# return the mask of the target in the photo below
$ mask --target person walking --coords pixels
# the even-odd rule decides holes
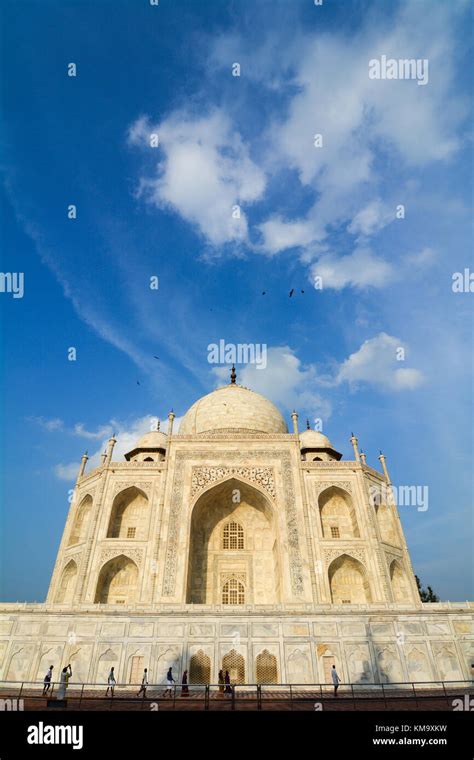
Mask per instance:
[[[64,667],[61,673],[60,679],[60,683],[58,691],[58,695],[57,698],[61,700],[65,700],[69,680],[72,675],[72,669],[69,663],[68,666]]]
[[[52,679],[53,671],[53,666],[51,665],[48,670],[44,678],[43,695],[44,696],[46,695],[50,688]]]
[[[148,680],[147,669],[145,668],[140,688],[137,694],[137,698],[141,694],[143,693],[143,698],[147,697],[146,696],[146,691],[148,684]]]
[[[107,698],[108,694],[110,688],[112,698],[114,695],[114,690],[116,683],[116,681],[114,673],[114,667],[111,667],[111,669],[109,673],[107,682],[108,684],[105,696],[106,696]]]
[[[167,683],[167,687],[164,693],[165,698],[169,691],[169,694],[171,699],[173,695],[173,685],[175,682],[172,675],[172,668],[171,666],[168,670],[166,678]]]
[[[223,696],[224,692],[224,683],[225,683],[223,670],[221,669],[219,672],[218,676],[219,692],[220,696]]]
[[[181,696],[184,697],[188,697],[189,693],[188,682],[188,672],[189,671],[185,670],[182,677],[182,689]]]
[[[339,684],[341,680],[336,670],[336,666],[334,664],[332,667],[331,674],[332,680],[334,687],[334,697],[337,697],[337,691]]]
[[[225,694],[232,694],[232,689],[230,683],[230,677],[228,669],[227,671],[226,669],[224,681],[225,683]]]

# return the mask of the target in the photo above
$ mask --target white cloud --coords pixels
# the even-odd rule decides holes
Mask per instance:
[[[354,133],[364,119],[364,99],[360,96],[367,77],[361,63],[362,47],[354,40],[351,46],[334,36],[305,38],[296,76],[298,90],[291,101],[286,119],[281,123],[272,125],[272,132],[277,136],[276,145],[280,161],[285,165],[289,164],[298,171],[302,184],[332,190],[347,191],[360,182],[368,179],[370,175],[370,153],[361,138]],[[314,138],[315,134],[321,134],[323,142],[322,147],[315,147]]]
[[[361,289],[369,287],[385,287],[396,275],[395,270],[391,264],[375,256],[369,248],[358,247],[352,254],[340,257],[332,253],[322,255],[317,262],[311,268],[311,278],[313,283],[316,277],[321,277],[322,289],[331,288],[338,290],[350,286]]]
[[[303,264],[310,264],[319,258],[317,269],[324,272],[327,287],[385,287],[396,276],[392,265],[363,245],[395,218],[391,168],[399,166],[416,177],[421,167],[451,158],[460,146],[459,129],[466,114],[465,103],[455,95],[455,30],[463,5],[454,7],[422,1],[401,3],[389,20],[374,11],[366,13],[366,19],[348,41],[341,32],[307,34],[297,25],[284,46],[280,28],[269,29],[256,46],[238,34],[218,35],[208,55],[208,76],[218,67],[229,67],[229,59],[242,60],[252,86],[227,101],[227,111],[208,103],[205,115],[177,109],[155,126],[143,115],[129,127],[129,143],[142,146],[159,161],[151,177],[141,179],[141,192],[160,208],[172,208],[197,229],[214,248],[229,242],[246,245],[254,251],[272,256],[296,246]],[[311,204],[305,213],[295,212],[294,218],[274,207],[250,229],[245,205],[267,200],[267,184],[274,200],[275,184],[292,169]],[[421,88],[414,80],[375,80],[369,78],[369,60],[380,57],[429,59],[430,82]],[[265,124],[254,133],[247,129],[245,143],[229,116],[245,117],[246,95],[254,92],[256,84],[285,99]],[[330,249],[330,234],[340,225],[356,236],[355,249],[347,256]],[[160,146],[156,151],[148,146],[151,132],[159,134]],[[232,206],[242,204],[241,219],[232,219]],[[386,187],[385,198],[373,197],[373,188]],[[273,60],[276,52],[281,53],[275,75]],[[315,146],[315,135],[322,135],[322,147]]]
[[[343,256],[338,256],[332,252],[319,254],[315,253],[319,257],[317,262],[312,264],[310,271],[310,281],[315,285],[316,277],[320,277],[322,289],[332,289],[339,290],[349,286],[361,290],[369,288],[382,288],[386,286],[423,272],[432,265],[436,258],[436,254],[432,248],[426,247],[414,253],[400,255],[396,267],[391,263],[375,256],[372,249],[359,243],[353,253]]]
[[[326,419],[331,415],[331,407],[328,401],[322,397],[317,390],[317,373],[314,365],[304,365],[289,346],[285,346],[267,348],[267,361],[266,368],[257,368],[255,364],[249,364],[238,369],[238,383],[259,393],[272,401],[280,408],[314,410],[314,415]],[[213,368],[213,372],[219,380],[219,384],[228,382],[228,366]]]
[[[143,116],[129,128],[129,141],[135,145],[148,145],[150,132],[159,134],[160,148],[154,149],[162,161],[158,164],[156,176],[141,181],[141,191],[160,208],[171,207],[189,222],[197,226],[210,243],[215,246],[228,242],[241,242],[247,240],[248,226],[244,205],[254,202],[262,196],[265,188],[265,176],[263,170],[254,163],[241,137],[232,127],[230,120],[221,110],[216,109],[208,116],[194,117],[184,112],[175,112],[159,124],[153,126]],[[241,206],[240,218],[233,218],[233,208],[237,205]]]
[[[271,254],[275,254],[282,250],[294,247],[305,247],[316,240],[319,236],[322,237],[325,235],[318,232],[317,226],[308,220],[288,222],[278,215],[257,226],[262,235],[262,242],[261,246],[264,252]]]
[[[138,439],[151,430],[155,430],[157,416],[146,415],[128,423],[112,420],[98,429],[105,431],[112,431],[117,441],[113,454],[113,461],[123,460],[125,453],[133,449]],[[64,464],[59,462],[54,468],[55,475],[62,480],[72,481],[76,479],[80,462],[80,456],[77,461]],[[100,445],[89,457],[87,469],[90,470],[100,465],[101,461],[101,455],[106,449],[110,433],[102,440]],[[168,419],[166,418],[160,423],[160,430],[166,433],[168,429]],[[176,418],[174,422],[174,429],[176,432],[179,427],[180,418]],[[92,434],[87,437],[97,438],[97,434]],[[73,429],[82,428],[81,423]]]
[[[371,41],[371,58],[379,58],[382,54],[395,59],[420,58],[428,60],[430,76],[428,85],[420,88],[415,81],[390,81],[372,80],[366,98],[373,108],[373,132],[383,140],[390,141],[404,161],[410,166],[423,166],[433,161],[444,160],[453,155],[461,144],[454,133],[457,126],[465,114],[465,105],[456,98],[453,85],[456,47],[453,31],[459,13],[463,11],[462,3],[455,4],[433,3],[426,0],[420,2],[406,2],[402,4],[397,20],[390,32],[375,34]]]
[[[350,386],[355,387],[362,383],[371,385],[381,390],[391,390],[395,391],[416,389],[424,380],[423,374],[417,369],[400,367],[401,361],[397,359],[397,352],[406,348],[399,339],[382,332],[375,337],[365,341],[357,351],[349,356],[340,366],[335,379],[336,384],[347,382]]]
[[[288,96],[285,106],[268,126],[261,144],[269,147],[260,154],[268,176],[278,176],[278,170],[295,169],[302,186],[314,192],[315,201],[304,217],[288,218],[274,212],[257,225],[262,242],[254,249],[272,255],[292,247],[300,247],[303,262],[314,260],[314,246],[323,242],[336,224],[344,224],[354,235],[367,237],[381,230],[394,218],[394,209],[379,198],[370,198],[370,188],[381,181],[390,190],[384,174],[391,161],[414,171],[431,163],[449,159],[460,146],[458,130],[466,113],[465,104],[457,98],[454,83],[455,48],[454,29],[463,7],[423,1],[402,3],[387,23],[379,14],[367,12],[366,20],[348,41],[339,33],[309,35],[296,27],[287,45],[283,47],[279,29],[270,30],[258,46],[252,47],[234,33],[219,37],[209,57],[216,65],[229,66],[229,51],[234,50],[235,60],[245,59],[250,79],[260,78],[260,86],[272,89],[275,53],[279,52],[279,66],[274,76],[279,77],[279,90]],[[368,77],[369,60],[382,54],[390,58],[428,58],[431,73],[428,85],[421,87],[413,80],[373,80]],[[369,284],[375,281],[380,288],[389,281],[390,266],[371,253]],[[364,276],[336,277],[333,273],[339,256],[333,254],[324,264],[331,269],[331,279],[341,283],[338,287],[366,285]],[[323,147],[314,147],[314,134],[322,134]],[[361,256],[356,250],[353,261],[356,266]],[[345,268],[352,266],[350,259],[342,262]]]
[[[384,227],[395,218],[394,211],[384,206],[380,199],[375,199],[371,201],[355,215],[348,227],[348,231],[355,235],[370,236]]]
[[[405,363],[405,359],[398,359],[403,353],[406,359],[407,347],[400,339],[382,332],[375,337],[365,341],[358,350],[341,363],[324,368],[311,364],[304,365],[289,346],[267,347],[267,365],[265,369],[260,369],[252,363],[237,369],[237,382],[268,398],[280,408],[289,410],[293,408],[305,411],[315,417],[327,419],[331,416],[331,402],[320,394],[321,389],[334,389],[346,382],[353,389],[364,384],[369,385],[381,391],[398,391],[415,389],[424,382],[424,376],[418,369],[399,366]],[[228,366],[214,367],[212,371],[217,379],[217,385],[226,384],[228,380]]]
[[[456,11],[440,3],[403,3],[397,15],[389,24],[377,23],[367,14],[367,23],[349,42],[336,34],[303,38],[300,42],[296,79],[299,89],[290,104],[288,115],[277,132],[282,160],[288,159],[298,171],[304,184],[316,183],[323,194],[327,187],[345,191],[373,177],[372,163],[376,136],[390,145],[406,163],[420,165],[447,158],[458,148],[458,142],[452,135],[452,127],[458,124],[463,112],[462,105],[456,102],[452,92],[454,42],[452,32]],[[368,76],[368,60],[382,56],[401,58],[423,57],[429,59],[432,75],[428,86],[420,88],[415,81],[371,80]],[[323,134],[323,148],[313,148],[313,133]],[[451,102],[454,110],[445,107]]]

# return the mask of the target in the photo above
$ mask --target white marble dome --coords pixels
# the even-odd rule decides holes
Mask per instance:
[[[164,452],[167,447],[168,439],[166,434],[158,430],[153,430],[142,436],[135,444],[132,450],[126,453],[124,458],[128,461],[142,452],[160,451]]]
[[[167,444],[167,435],[159,430],[154,430],[147,433],[141,437],[135,445],[135,448],[146,449],[160,449],[166,448]]]
[[[301,449],[326,449],[324,448],[334,449],[329,439],[319,431],[309,429],[300,434],[300,443]]]
[[[233,429],[241,429],[257,432],[272,434],[284,434],[288,432],[287,426],[283,417],[274,404],[260,394],[236,384],[230,384],[214,391],[202,397],[191,406],[182,419],[179,429],[179,435],[193,435],[206,432]]]

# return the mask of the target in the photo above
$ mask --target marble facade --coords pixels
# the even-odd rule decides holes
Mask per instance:
[[[58,668],[71,661],[74,681],[103,683],[112,664],[120,683],[138,682],[144,667],[149,669],[151,683],[162,683],[170,664],[177,674],[188,668],[191,682],[216,681],[219,668],[228,667],[235,682],[326,683],[333,663],[344,682],[358,683],[471,679],[474,659],[474,603],[421,604],[398,511],[391,498],[372,499],[375,488],[385,495],[391,486],[384,458],[382,473],[366,465],[353,437],[354,461],[344,461],[326,437],[314,430],[299,431],[295,412],[291,434],[278,410],[266,399],[234,383],[199,399],[184,416],[178,433],[173,433],[174,415],[170,413],[168,435],[156,430],[145,435],[123,461],[113,461],[113,438],[101,465],[88,473],[83,458],[45,604],[0,604],[0,680],[41,680],[50,664]]]

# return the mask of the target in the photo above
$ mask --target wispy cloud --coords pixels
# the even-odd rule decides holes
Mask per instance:
[[[89,287],[81,287],[82,278],[76,277],[68,277],[58,256],[54,254],[46,242],[45,237],[37,225],[27,218],[20,208],[19,200],[10,180],[5,183],[18,220],[35,245],[38,253],[42,261],[53,274],[61,287],[65,298],[71,302],[75,312],[81,321],[89,327],[104,340],[128,356],[139,369],[147,371],[151,364],[149,358],[139,350],[136,343],[126,338],[122,329],[114,324],[111,318],[102,314],[93,298],[88,297]]]
[[[78,423],[74,425],[73,431],[76,436],[78,436],[93,440],[98,439],[103,439],[107,435],[111,435],[114,431],[114,423],[112,422],[105,425],[99,427],[97,431],[90,431],[86,429],[83,423]]]
[[[64,421],[58,418],[47,419],[47,418],[40,416],[32,416],[27,418],[28,421],[32,422],[40,427],[44,430],[51,432],[63,431],[65,429],[65,425]]]

